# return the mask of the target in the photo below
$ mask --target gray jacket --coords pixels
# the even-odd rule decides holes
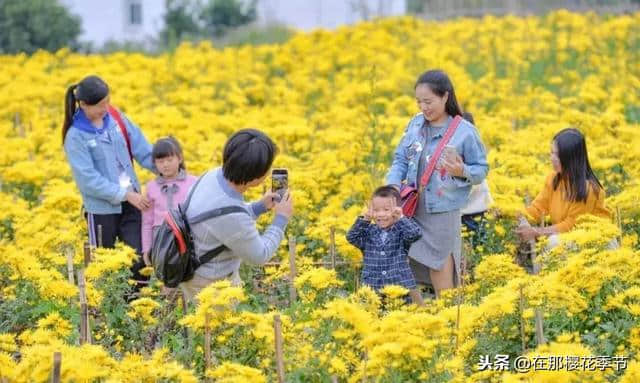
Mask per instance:
[[[248,214],[234,213],[218,217],[196,224],[191,227],[196,255],[200,256],[206,252],[215,248],[222,244],[228,248],[215,258],[199,267],[195,273],[199,276],[209,279],[221,279],[227,277],[238,270],[243,260],[255,264],[264,264],[274,256],[283,238],[288,219],[281,215],[276,215],[271,225],[266,229],[262,235],[257,230],[255,221],[258,216],[268,211],[262,202],[245,203],[241,194],[231,188],[229,182],[225,179],[221,168],[217,168],[205,174],[194,192],[186,214],[189,219],[208,210],[232,205],[246,207]]]

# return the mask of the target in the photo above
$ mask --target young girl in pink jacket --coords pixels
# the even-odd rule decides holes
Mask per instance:
[[[160,175],[154,180],[149,182],[146,186],[146,196],[152,207],[142,213],[142,244],[143,258],[146,265],[151,265],[150,256],[151,244],[156,230],[162,223],[166,212],[170,209],[176,208],[178,204],[184,202],[192,185],[197,181],[197,177],[191,175],[186,172],[182,150],[178,141],[170,136],[159,140],[153,145],[152,158]]]

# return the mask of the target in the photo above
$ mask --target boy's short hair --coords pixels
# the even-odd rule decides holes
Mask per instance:
[[[236,184],[244,184],[265,176],[271,167],[277,152],[277,147],[273,141],[264,133],[255,129],[244,129],[237,132],[230,137],[226,143],[223,150],[223,172],[224,176],[227,180]]]
[[[386,186],[381,186],[377,188],[374,192],[372,197],[394,198],[397,206],[400,206],[401,202],[401,198],[400,194],[396,188],[392,186],[388,185],[384,185]]]

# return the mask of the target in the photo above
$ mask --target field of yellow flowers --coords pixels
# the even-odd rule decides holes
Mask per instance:
[[[194,382],[206,379],[218,382],[277,382],[273,324],[276,313],[282,318],[286,382],[307,382],[585,382],[640,382],[640,160],[640,13],[608,17],[558,11],[542,17],[462,19],[440,23],[407,18],[374,21],[340,29],[297,34],[285,44],[214,49],[209,43],[179,46],[175,52],[154,56],[130,53],[85,56],[66,51],[0,57],[0,382],[46,382],[51,374],[53,352],[62,352],[62,382]],[[157,282],[142,290],[142,297],[128,305],[123,299],[133,254],[129,249],[96,250],[86,271],[92,344],[79,345],[79,289],[68,277],[66,254],[73,254],[75,270],[82,268],[86,229],[80,213],[81,203],[62,150],[60,137],[65,87],[94,72],[104,78],[112,88],[112,102],[139,124],[150,141],[171,133],[183,143],[188,170],[197,175],[220,163],[222,146],[232,131],[255,126],[274,138],[281,150],[275,166],[289,168],[296,201],[296,217],[287,232],[297,238],[298,301],[287,302],[288,249],[281,247],[281,266],[243,269],[244,289],[220,282],[202,292],[199,306],[186,308],[163,297]],[[488,236],[465,251],[473,269],[464,286],[421,308],[401,306],[395,298],[400,292],[390,287],[387,302],[354,282],[360,256],[343,238],[373,188],[381,184],[406,123],[417,112],[412,85],[422,71],[440,67],[450,74],[464,108],[473,113],[490,157],[489,183],[495,202],[487,227]],[[548,144],[555,132],[570,125],[580,128],[587,136],[592,166],[607,189],[607,205],[618,213],[619,223],[586,218],[564,239],[567,244],[539,257],[541,274],[532,276],[514,262],[513,217],[526,197],[536,195],[550,169]],[[312,265],[314,261],[327,260],[331,227],[335,228],[337,254],[348,263],[335,270]],[[211,332],[212,362],[207,370],[204,359],[204,332]],[[534,324],[537,312],[542,320],[546,344],[538,344]],[[605,250],[612,237],[621,238],[621,249]],[[144,181],[153,175],[139,170]]]

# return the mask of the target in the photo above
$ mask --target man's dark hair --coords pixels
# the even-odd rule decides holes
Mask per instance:
[[[223,173],[225,178],[229,181],[236,184],[244,184],[260,178],[267,174],[271,167],[278,150],[274,142],[265,134],[255,129],[243,129],[233,134],[226,143],[223,150]]]
[[[398,191],[395,187],[389,185],[385,185],[385,186],[378,187],[373,193],[373,197],[394,198],[396,202],[396,205],[400,206],[401,201],[401,197],[399,192]]]

